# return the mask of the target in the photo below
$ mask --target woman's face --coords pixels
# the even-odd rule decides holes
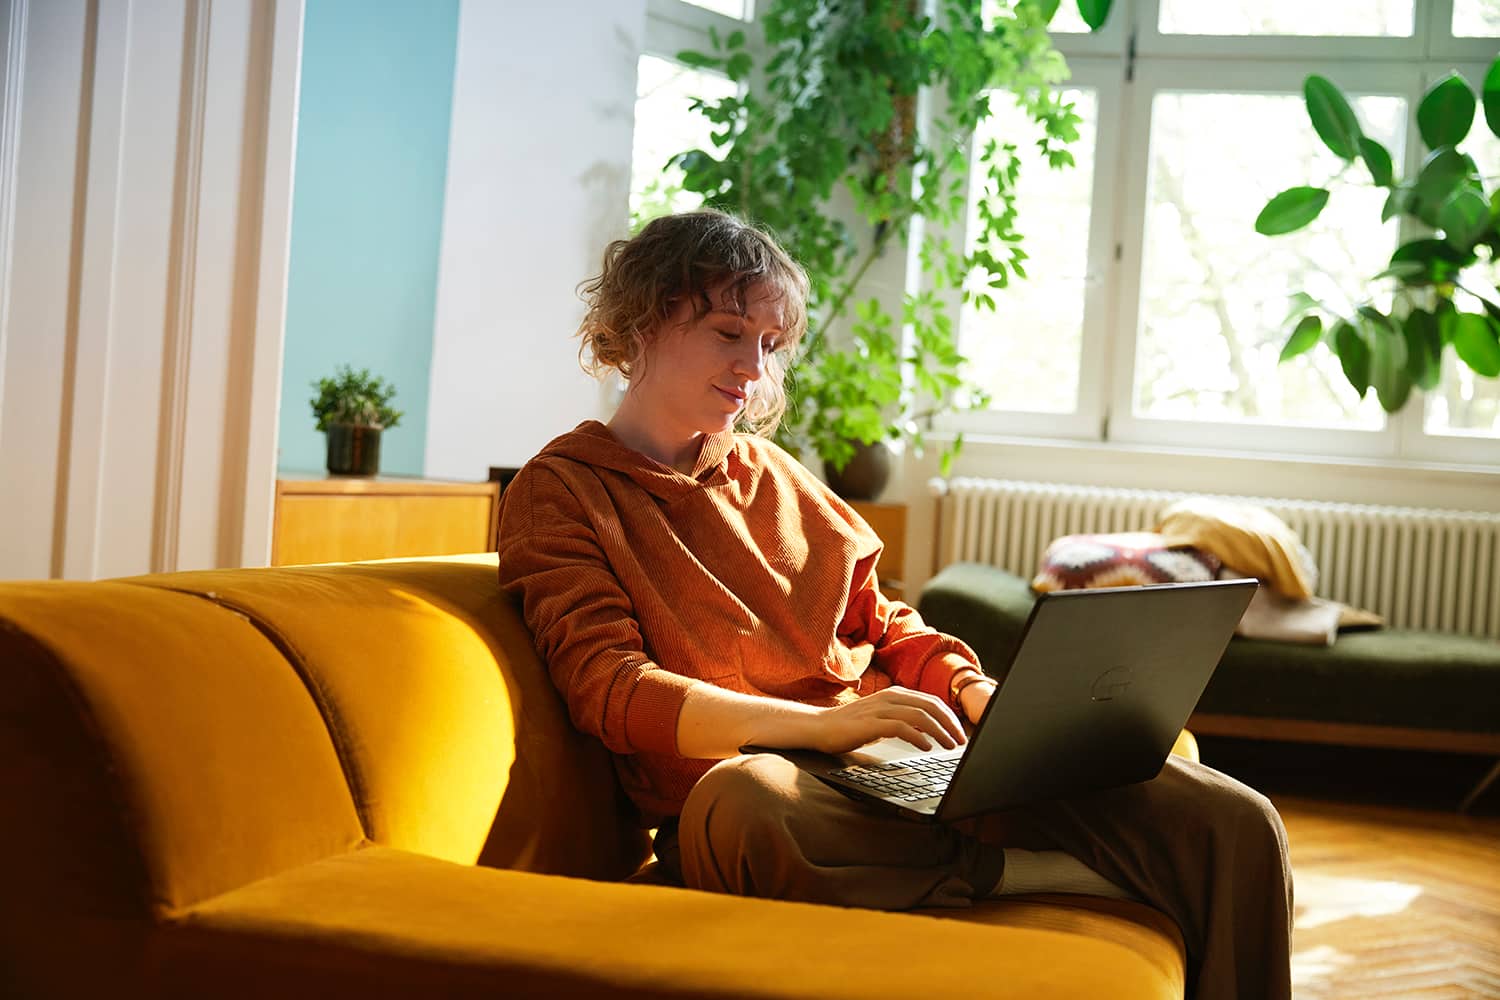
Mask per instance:
[[[636,402],[647,406],[659,430],[683,440],[732,429],[753,387],[766,373],[766,363],[783,338],[775,294],[763,284],[747,288],[742,310],[723,286],[709,292],[710,310],[695,320],[692,301],[679,301],[653,342],[646,348],[644,364],[630,384],[629,392],[637,396]]]

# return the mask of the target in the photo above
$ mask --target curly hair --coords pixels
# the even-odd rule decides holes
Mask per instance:
[[[765,375],[753,384],[738,422],[753,433],[771,434],[786,408],[784,381],[790,361],[807,328],[807,275],[770,234],[730,214],[710,209],[655,218],[631,238],[612,242],[604,251],[602,273],[578,286],[587,309],[577,334],[581,338],[580,363],[596,377],[613,369],[629,380],[643,361],[646,351],[663,330],[677,301],[685,298],[693,304],[693,323],[711,310],[710,290],[722,289],[723,298],[742,309],[751,288],[766,288],[779,308],[782,337],[776,350],[767,357]]]

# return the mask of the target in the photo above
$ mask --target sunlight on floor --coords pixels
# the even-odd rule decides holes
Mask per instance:
[[[1380,881],[1313,874],[1296,877],[1295,893],[1298,904],[1295,925],[1298,930],[1306,930],[1353,917],[1372,917],[1390,915],[1405,909],[1424,891],[1421,886],[1391,881]]]
[[[1294,986],[1304,986],[1311,982],[1329,978],[1355,961],[1354,956],[1329,945],[1323,945],[1303,951],[1294,953],[1292,960],[1292,982]]]

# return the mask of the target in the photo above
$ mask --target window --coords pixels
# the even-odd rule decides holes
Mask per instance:
[[[1003,312],[967,305],[960,316],[960,335],[969,361],[968,376],[991,392],[994,409],[1068,414],[1077,408],[1085,290],[1087,283],[1087,241],[1078,235],[1088,233],[1098,99],[1093,89],[1066,91],[1083,121],[1072,150],[1076,163],[1071,170],[1051,170],[1033,145],[1015,142],[1016,135],[1025,135],[1030,121],[1007,94],[992,95],[992,113],[975,135],[976,146],[991,142],[1016,144],[1022,165],[1018,194],[1018,229],[1027,235],[1027,270],[1033,279],[1014,282],[1003,295]],[[979,200],[985,196],[977,170],[971,179],[970,228],[974,227]]]
[[[1310,3],[1306,0],[1215,0],[1211,4],[1199,0],[1161,0],[1159,26],[1162,33],[1245,36],[1254,35],[1347,36],[1406,36],[1412,34],[1414,21],[1414,0],[1365,0],[1361,2]]]
[[[706,71],[688,67],[669,59],[647,54],[639,58],[630,197],[630,216],[634,227],[657,216],[698,207],[702,197],[681,187],[682,173],[676,168],[662,170],[671,155],[692,148],[712,149],[710,122],[691,109],[691,101],[697,96],[709,101],[732,95],[737,88],[728,78]]]
[[[1493,51],[1500,28],[1500,0],[1452,0],[1451,7],[1407,0],[1117,0],[1107,30],[1092,36],[1053,32],[1073,71],[1074,99],[1085,123],[1072,168],[1057,172],[1031,162],[1023,167],[1020,229],[1025,235],[1029,278],[997,293],[998,311],[964,311],[960,346],[993,395],[990,411],[953,417],[953,429],[1215,448],[1500,463],[1500,385],[1448,360],[1440,386],[1387,416],[1371,392],[1362,400],[1346,382],[1337,358],[1322,347],[1280,364],[1291,294],[1300,288],[1348,309],[1390,293],[1370,278],[1384,268],[1395,245],[1420,234],[1379,222],[1384,193],[1369,186],[1362,162],[1353,163],[1317,223],[1296,234],[1272,238],[1256,235],[1253,220],[1271,195],[1296,184],[1320,184],[1345,168],[1313,132],[1303,104],[1302,83],[1310,72],[1328,76],[1350,96],[1365,132],[1389,149],[1402,176],[1412,176],[1426,151],[1415,136],[1414,110],[1429,85],[1457,67],[1477,93]],[[1490,189],[1500,178],[1500,145],[1479,113],[1462,149],[1475,157]],[[1014,129],[1001,112],[975,142]]]
[[[1320,297],[1353,310],[1345,291],[1362,287],[1366,278],[1384,268],[1397,243],[1395,227],[1379,222],[1383,193],[1376,189],[1349,191],[1332,200],[1318,228],[1269,240],[1246,228],[1271,196],[1310,177],[1332,176],[1342,164],[1311,131],[1286,128],[1303,114],[1300,95],[1163,91],[1152,102],[1139,328],[1136,342],[1132,413],[1153,418],[1381,428],[1384,416],[1373,396],[1362,400],[1342,376],[1337,359],[1327,352],[1308,352],[1287,365],[1277,363],[1285,336],[1281,325],[1293,290],[1312,286]],[[1397,152],[1406,110],[1400,98],[1363,97],[1355,105],[1366,132]]]
[[[1452,34],[1457,37],[1491,37],[1500,36],[1500,0],[1454,0],[1451,24]]]
[[[741,20],[747,20],[751,17],[750,0],[682,0],[682,2],[729,17]]]

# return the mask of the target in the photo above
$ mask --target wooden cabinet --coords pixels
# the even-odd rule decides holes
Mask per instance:
[[[277,479],[271,562],[273,566],[431,555],[447,555],[494,550],[501,484],[493,482],[456,482],[397,477],[356,478],[307,476]]]
[[[904,574],[907,516],[907,505],[900,503],[885,503],[869,501],[851,501],[851,505],[865,520],[881,539],[885,546],[877,567],[877,571],[882,591],[889,599],[904,601]]]

